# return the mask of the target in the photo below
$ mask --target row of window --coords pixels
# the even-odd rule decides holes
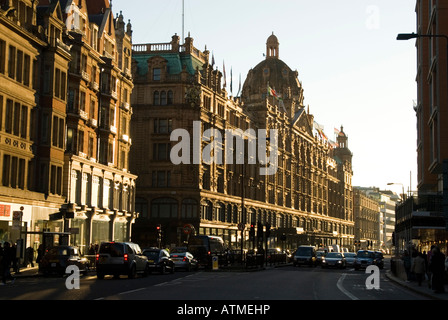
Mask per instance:
[[[24,105],[7,98],[6,102],[2,95],[0,98],[0,131],[4,131],[7,133],[9,133],[21,138],[26,139],[28,134],[29,110],[30,108],[26,105]]]
[[[0,39],[0,73],[5,74],[10,78],[15,80],[27,86],[31,86],[31,75],[33,74],[31,71],[33,67],[31,63],[31,58],[30,56],[14,46],[8,45],[4,40]]]
[[[196,200],[192,199],[183,199],[181,205],[180,218],[198,218],[199,215],[201,219],[212,221],[218,221],[232,223],[247,222],[256,223],[257,221],[264,222],[270,221],[272,227],[301,227],[307,230],[312,230],[316,229],[328,232],[336,231],[342,233],[350,233],[353,227],[325,221],[317,219],[294,218],[290,216],[279,214],[272,212],[257,213],[254,209],[242,212],[239,210],[238,206],[229,204],[227,205],[221,203],[215,206],[208,202],[200,206],[200,213],[199,206]],[[149,209],[146,199],[140,198],[136,198],[135,202],[136,208],[141,214],[140,218],[178,218],[179,213],[178,210],[179,205],[178,201],[172,198],[158,198],[151,201]]]
[[[71,178],[71,192],[70,196],[71,200],[79,204],[84,204],[89,206],[110,209],[118,209],[124,211],[128,211],[132,209],[131,204],[133,196],[134,188],[124,184],[98,176],[87,173],[83,173],[77,170],[73,170]]]

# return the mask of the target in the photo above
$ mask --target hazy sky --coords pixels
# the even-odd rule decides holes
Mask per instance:
[[[415,0],[278,0],[274,1],[258,0],[185,0],[184,11],[184,36],[191,35],[197,48],[201,50],[207,49],[213,53],[216,63],[221,71],[225,62],[228,88],[230,81],[230,70],[233,70],[233,94],[237,94],[240,74],[243,83],[249,70],[261,61],[266,50],[266,40],[273,32],[280,41],[279,56],[292,70],[297,70],[305,91],[305,103],[315,117],[315,121],[324,126],[326,135],[334,140],[334,128],[342,125],[349,138],[349,147],[353,154],[353,186],[374,186],[401,192],[403,185],[386,186],[390,182],[403,184],[405,191],[410,187],[416,191],[416,118],[412,103],[416,98],[416,54],[415,41],[396,41],[396,34],[404,32],[416,32]],[[122,12],[126,22],[129,18],[133,27],[133,43],[166,43],[176,33],[182,37],[182,0],[113,0],[113,14]]]

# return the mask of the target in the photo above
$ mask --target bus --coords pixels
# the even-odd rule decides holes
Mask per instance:
[[[198,265],[206,268],[211,269],[212,267],[212,256],[218,256],[218,262],[220,266],[227,264],[227,249],[222,238],[217,236],[198,235],[196,236],[190,237],[188,244],[188,252],[192,253],[194,257],[198,260]]]

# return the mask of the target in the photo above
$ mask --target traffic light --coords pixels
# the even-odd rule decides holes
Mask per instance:
[[[249,237],[251,241],[254,241],[255,239],[255,225],[253,224],[250,225]]]
[[[157,241],[159,245],[159,247],[162,239],[162,231],[161,224],[157,224],[156,227],[156,233]]]

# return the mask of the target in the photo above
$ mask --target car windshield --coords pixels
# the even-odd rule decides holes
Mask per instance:
[[[299,255],[297,256],[304,255],[312,255],[313,249],[309,247],[299,247],[296,252],[295,255]]]
[[[152,260],[158,259],[159,255],[159,251],[144,251],[144,255],[150,259],[154,259]]]
[[[374,256],[375,255],[371,252],[367,251],[360,251],[357,253],[357,257],[360,258],[373,258]]]
[[[331,252],[327,254],[326,257],[327,258],[342,258],[342,254],[340,253],[335,252]]]
[[[124,255],[124,251],[123,244],[119,243],[103,243],[100,248],[99,253],[109,254],[112,257],[121,257]]]
[[[343,255],[347,258],[352,258],[356,257],[356,254],[354,253],[346,253]]]

